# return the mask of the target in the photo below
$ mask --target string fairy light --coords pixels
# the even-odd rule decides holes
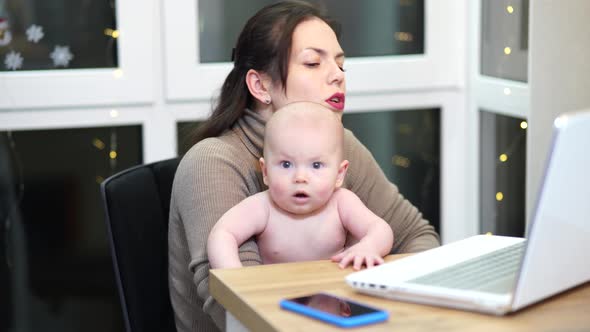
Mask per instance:
[[[109,28],[105,28],[103,32],[104,34],[104,35],[112,37],[114,39],[118,38],[120,35],[120,34],[119,30]]]
[[[117,165],[117,159],[118,155],[117,151],[118,147],[117,137],[117,133],[115,128],[111,128],[110,133],[110,140],[109,159],[109,163],[111,174],[116,169]]]

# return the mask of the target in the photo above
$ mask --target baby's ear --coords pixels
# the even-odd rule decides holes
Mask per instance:
[[[262,156],[259,160],[260,165],[263,177],[263,180],[264,184],[268,186],[267,179],[267,171],[264,159]]]
[[[346,173],[348,168],[349,162],[348,160],[343,160],[340,165],[338,171],[335,187],[338,188],[342,186],[344,179]]]

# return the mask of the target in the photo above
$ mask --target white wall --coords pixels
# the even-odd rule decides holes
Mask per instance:
[[[556,116],[564,112],[577,110],[590,107],[590,0],[532,0],[530,9],[529,68],[530,110],[527,143],[527,200],[527,221],[534,206],[544,170],[546,157],[551,141],[553,121]],[[588,147],[580,147],[581,154]]]

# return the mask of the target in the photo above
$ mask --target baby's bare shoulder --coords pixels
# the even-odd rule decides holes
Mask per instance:
[[[266,191],[263,191],[249,196],[236,205],[233,209],[238,209],[242,212],[245,212],[252,215],[258,215],[258,213],[262,213],[267,214],[270,205],[268,195]]]
[[[339,188],[335,190],[333,194],[332,199],[337,201],[339,202],[343,200],[345,200],[358,199],[358,198],[355,193],[348,189],[344,188]]]
[[[333,199],[341,216],[351,213],[350,211],[356,211],[362,207],[365,207],[364,203],[360,199],[355,193],[347,189],[343,188],[339,188],[334,192]]]

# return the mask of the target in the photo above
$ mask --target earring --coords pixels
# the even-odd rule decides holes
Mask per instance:
[[[265,102],[268,106],[271,102],[271,99],[270,98],[266,98],[268,99],[265,99]]]

